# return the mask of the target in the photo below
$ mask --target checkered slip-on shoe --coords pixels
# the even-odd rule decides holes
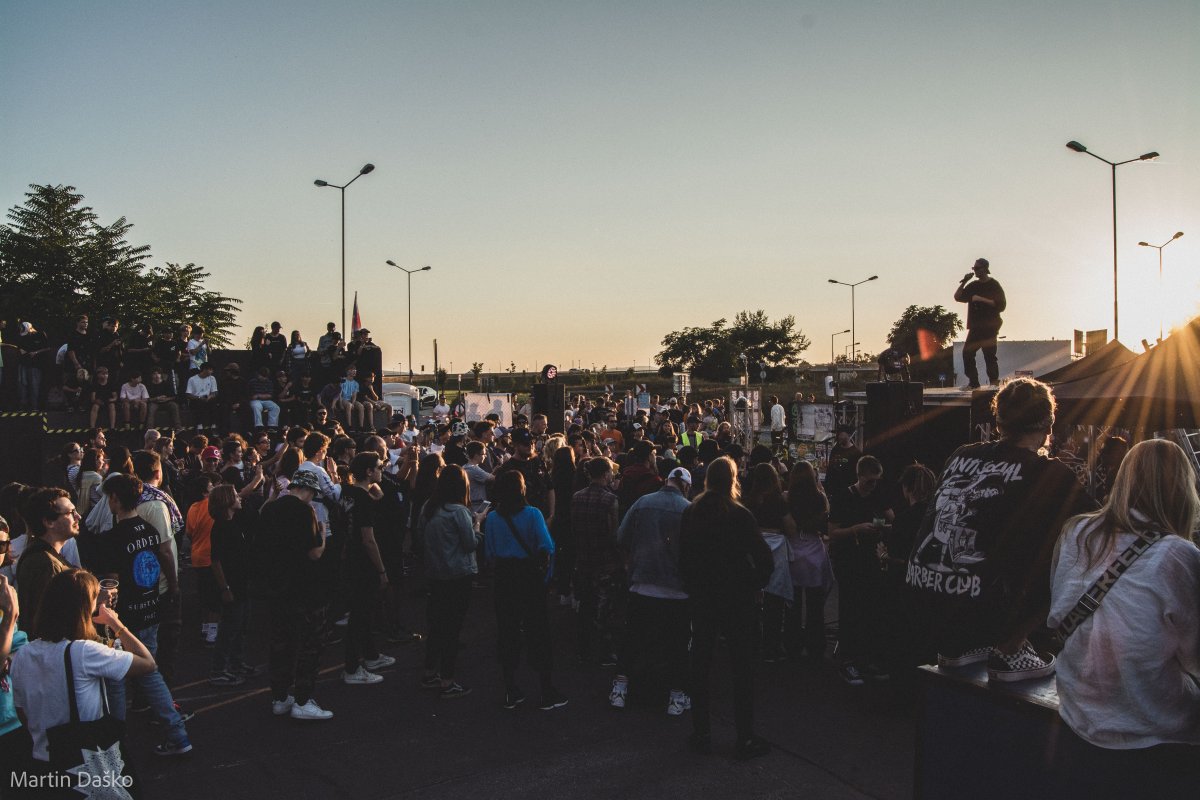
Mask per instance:
[[[1047,653],[1038,653],[1028,641],[1014,654],[1005,654],[992,647],[988,661],[988,675],[990,681],[1015,682],[1046,677],[1053,674],[1055,670],[1055,657]]]
[[[993,648],[986,646],[968,650],[959,653],[938,653],[938,666],[942,668],[958,668],[981,662],[988,661]]]

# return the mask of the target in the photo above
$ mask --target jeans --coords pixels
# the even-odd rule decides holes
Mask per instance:
[[[161,673],[156,668],[153,672],[130,679],[136,688],[150,705],[151,710],[164,726],[168,742],[174,745],[183,745],[189,742],[185,726],[176,708],[171,694]],[[137,638],[145,645],[152,655],[156,655],[158,648],[158,624],[136,632]]]
[[[23,410],[37,410],[40,398],[42,377],[42,371],[40,367],[22,364],[19,368],[18,378],[19,382],[19,404]]]
[[[618,674],[628,677],[636,671],[646,675],[654,664],[665,663],[665,681],[669,689],[685,689],[687,676],[688,643],[690,636],[688,601],[651,597],[629,592],[626,638],[617,667]]]
[[[270,633],[269,670],[272,700],[283,701],[292,693],[298,705],[304,705],[311,699],[316,680],[322,646],[321,638],[325,622],[325,607],[307,608],[293,597],[275,597],[272,602],[270,612]]]
[[[519,662],[523,643],[528,650],[528,659],[531,667],[547,677],[552,667],[552,654],[544,577],[530,559],[497,558],[495,562],[495,581],[494,598],[498,632],[498,653],[507,688],[513,688],[515,672]]]
[[[474,574],[451,579],[430,581],[430,595],[427,606],[428,630],[424,667],[428,671],[437,671],[442,679],[452,679],[455,674],[459,638],[468,608]]]
[[[732,675],[735,725],[738,739],[743,740],[753,736],[753,680],[757,649],[758,608],[750,601],[710,597],[691,600],[693,633],[691,696],[694,733],[706,736],[710,733],[710,679],[711,665],[719,634],[723,633],[727,639],[732,668]]]
[[[262,427],[263,423],[262,419],[264,410],[266,411],[268,420],[267,427],[275,428],[279,425],[280,408],[278,404],[271,400],[264,400],[252,399],[249,404],[253,415],[253,423],[255,427]]]

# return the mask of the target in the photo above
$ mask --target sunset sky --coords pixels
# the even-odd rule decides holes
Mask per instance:
[[[1075,139],[1114,162],[1156,149],[1162,158],[1118,169],[1121,339],[1130,346],[1200,312],[1200,5],[1193,0],[1014,2],[341,2],[70,3],[0,1],[0,205],[20,204],[29,183],[73,184],[106,223],[125,215],[133,224],[132,241],[152,245],[155,262],[195,262],[212,271],[212,287],[244,299],[243,331],[276,318],[315,345],[326,321],[339,319],[339,196],[313,179],[345,183],[368,161],[377,167],[347,190],[347,285],[393,370],[406,358],[405,279],[384,261],[433,270],[413,277],[414,361],[432,368],[432,338],[457,373],[482,360],[487,368],[647,364],[669,331],[760,308],[773,318],[792,313],[813,344],[808,361],[828,360],[831,333],[850,326],[850,290],[826,282],[881,276],[857,291],[859,349],[878,353],[891,324],[909,304],[953,306],[952,290],[977,257],[987,257],[1010,299],[1004,332],[1010,339],[1068,338],[1073,329],[1112,325],[1111,198],[1108,167],[1063,145]],[[1187,234],[1165,249],[1165,285],[1159,290],[1157,253],[1137,241],[1166,242],[1177,229]]]

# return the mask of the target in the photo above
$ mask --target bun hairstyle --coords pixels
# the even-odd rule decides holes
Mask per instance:
[[[1003,438],[1011,438],[1033,433],[1048,433],[1054,425],[1056,404],[1052,391],[1048,385],[1032,378],[1023,377],[1011,381],[993,397],[991,409]]]

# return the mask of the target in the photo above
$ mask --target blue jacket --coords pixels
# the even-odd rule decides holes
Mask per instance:
[[[508,524],[500,515],[498,511],[492,511],[487,517],[484,524],[485,546],[485,553],[488,559],[502,558],[517,559],[529,559],[529,554],[513,539],[512,532]],[[522,541],[529,550],[535,552],[540,551],[550,554],[555,553],[555,547],[541,511],[534,506],[527,506],[511,518],[512,525],[521,537]]]
[[[679,567],[679,534],[682,515],[690,504],[680,491],[668,485],[654,492],[643,496],[631,505],[622,522],[617,534],[618,541],[630,554],[631,568],[630,583],[643,583],[683,591],[684,586]]]
[[[477,569],[475,553],[480,541],[475,532],[473,516],[468,508],[460,504],[435,509],[429,517],[422,513],[419,520],[424,542],[424,558],[427,577],[436,580],[447,580],[477,574]]]

